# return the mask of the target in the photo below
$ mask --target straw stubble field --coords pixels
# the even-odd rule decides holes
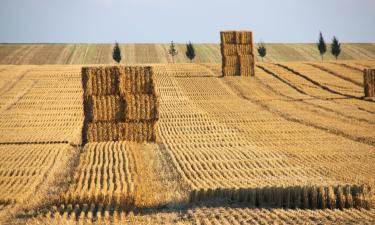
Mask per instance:
[[[155,92],[158,97],[158,139],[156,143],[114,142],[91,142],[80,148],[81,132],[84,118],[83,103],[83,91],[80,74],[81,66],[1,66],[0,152],[0,185],[5,192],[0,193],[0,223],[60,224],[90,223],[94,222],[147,224],[174,223],[186,224],[303,223],[351,223],[373,224],[375,219],[374,203],[375,139],[375,103],[370,99],[363,99],[363,88],[357,84],[363,76],[361,69],[375,66],[375,62],[362,60],[319,63],[256,63],[255,77],[221,77],[221,64],[200,64],[152,65]],[[106,107],[106,115],[101,109],[93,113],[98,120],[116,118],[116,107]],[[118,105],[118,98],[100,98],[91,101],[104,101],[101,105]]]

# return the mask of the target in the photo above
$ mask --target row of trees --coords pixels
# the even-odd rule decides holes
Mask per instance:
[[[331,54],[337,59],[341,52],[341,45],[336,37],[334,35],[331,45]],[[320,31],[317,47],[320,53],[323,62],[323,59],[324,55],[327,51],[327,46],[323,36],[321,32]],[[190,41],[186,46],[186,50],[185,54],[188,59],[192,62],[196,55],[194,46]],[[121,51],[119,46],[117,42],[116,41],[113,51],[112,55],[114,60],[118,63],[121,61]],[[263,59],[267,54],[267,50],[266,45],[262,42],[260,42],[257,49],[259,56]],[[174,57],[178,55],[178,51],[176,49],[174,42],[172,41],[170,45],[168,53],[170,54],[172,58],[172,62],[174,63]]]
[[[192,43],[190,41],[187,45],[186,43],[186,50],[185,54],[188,59],[192,62],[196,55],[195,53],[195,49]],[[112,56],[114,60],[118,63],[121,61],[121,50],[118,43],[116,41],[113,49]],[[172,41],[168,52],[172,57],[172,61],[174,64],[174,57],[178,55],[178,51],[176,49],[174,42]]]
[[[341,52],[341,45],[337,38],[334,36],[332,40],[331,47],[331,54],[337,59],[339,56]],[[319,37],[318,44],[317,42],[317,47],[321,56],[323,62],[323,60],[324,55],[327,51],[327,47],[326,43],[322,34],[322,32],[320,32]],[[257,50],[259,55],[262,59],[266,56],[267,52],[267,50],[266,46],[262,41],[258,46]]]

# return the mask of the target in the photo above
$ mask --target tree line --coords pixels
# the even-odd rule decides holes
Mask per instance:
[[[331,47],[331,53],[335,58],[337,60],[341,52],[341,44],[335,35],[332,40]],[[317,47],[321,57],[322,61],[323,61],[324,54],[327,52],[327,46],[322,33],[321,31],[319,34],[319,39],[317,43]],[[257,49],[259,55],[262,59],[266,56],[267,52],[267,49],[265,44],[261,41]]]
[[[334,36],[332,40],[331,47],[331,54],[337,59],[339,56],[341,52],[341,45],[338,39]],[[319,51],[322,60],[323,62],[324,56],[324,55],[327,51],[327,47],[326,43],[322,34],[320,31],[319,35],[319,39],[317,43],[317,47]],[[192,62],[196,55],[194,45],[190,42],[186,44],[186,50],[185,54],[188,59]],[[121,51],[118,43],[116,41],[115,43],[112,54],[113,59],[118,63],[120,63],[121,59]],[[266,45],[262,40],[258,45],[257,49],[258,53],[262,60],[262,62],[265,56],[266,58],[267,53],[267,49]],[[173,41],[171,41],[169,48],[168,54],[171,55],[172,59],[172,63],[176,62],[174,57],[178,55],[178,52],[175,45]]]
[[[185,54],[188,59],[192,62],[196,55],[194,45],[190,42],[186,44],[186,50]],[[118,43],[116,41],[112,52],[112,57],[115,62],[120,63],[121,59],[122,59],[121,54],[121,50]],[[168,54],[170,54],[172,58],[172,63],[174,63],[174,57],[178,55],[178,52],[173,41],[171,41],[169,48]]]

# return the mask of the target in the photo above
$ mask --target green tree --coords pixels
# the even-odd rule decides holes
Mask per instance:
[[[178,52],[175,47],[175,45],[173,41],[171,41],[170,48],[169,47],[169,52],[168,52],[172,57],[172,61],[174,64],[174,55],[175,57],[178,53]]]
[[[262,63],[263,62],[263,58],[266,56],[267,52],[267,50],[265,44],[262,42],[261,42],[258,47],[257,50],[259,55],[262,59]]]
[[[341,52],[341,45],[336,37],[334,36],[332,41],[331,50],[332,55],[334,55],[336,59],[336,61]]]
[[[115,41],[115,45],[113,49],[112,56],[114,60],[118,63],[120,63],[121,59],[121,51],[118,43],[116,42]]]
[[[192,61],[195,57],[196,56],[194,47],[192,43],[190,41],[187,45],[186,43],[186,53],[185,53],[188,59],[189,57],[190,61],[191,63]]]
[[[322,34],[322,32],[320,32],[319,39],[318,43],[317,44],[318,49],[320,53],[322,60],[323,62],[323,57],[327,50],[326,44]]]

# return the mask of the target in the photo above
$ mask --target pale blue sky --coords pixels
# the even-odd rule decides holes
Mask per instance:
[[[116,40],[122,43],[151,43],[175,41],[184,43],[190,40],[196,43],[208,43],[219,42],[219,31],[227,29],[249,29],[253,31],[256,43],[261,39],[267,42],[316,42],[320,29],[328,42],[334,34],[343,42],[375,42],[375,0],[209,0],[65,0],[0,0],[0,42],[30,42],[35,43],[42,42],[75,43],[98,42],[111,43]]]

